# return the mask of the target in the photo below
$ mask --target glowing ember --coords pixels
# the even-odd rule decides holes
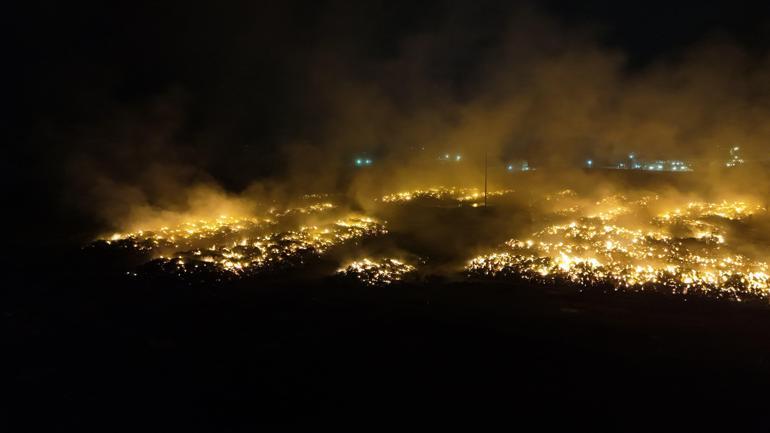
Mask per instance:
[[[380,200],[385,203],[399,203],[408,202],[417,199],[449,200],[461,202],[472,202],[484,199],[484,192],[476,188],[435,187],[424,189],[418,189],[390,194],[383,196]],[[489,197],[505,195],[514,192],[511,190],[500,190],[498,191],[488,191],[487,196]]]
[[[657,218],[661,221],[667,222],[672,221],[680,221],[687,222],[688,219],[696,218],[717,217],[733,220],[741,220],[754,214],[766,210],[762,207],[757,205],[751,205],[744,202],[732,202],[725,201],[718,203],[689,202],[684,209],[677,208],[672,211],[663,213]]]
[[[683,210],[675,210],[654,218],[646,229],[624,227],[608,222],[624,212],[599,213],[568,224],[547,226],[525,241],[511,240],[506,243],[505,250],[476,257],[467,264],[466,271],[473,276],[511,276],[540,281],[565,281],[583,286],[610,285],[615,288],[642,290],[646,288],[661,288],[684,294],[694,292],[737,298],[746,295],[770,297],[770,277],[767,263],[750,258],[732,251],[729,242],[716,224],[703,221],[698,218],[718,217],[728,220],[738,220],[765,209],[740,202],[722,202],[717,204],[703,203],[691,203]],[[689,234],[675,237],[667,230],[673,223],[691,229]],[[636,202],[635,206],[644,206],[647,202]]]
[[[270,209],[269,213],[274,216],[279,217],[294,215],[299,215],[315,213],[321,212],[332,209],[336,206],[331,203],[319,203],[303,207],[299,207],[289,208],[284,210]]]
[[[162,257],[150,263],[150,269],[159,269],[163,272],[178,275],[207,273],[224,274],[229,277],[260,273],[266,271],[289,268],[303,265],[308,260],[322,255],[332,248],[357,239],[388,233],[383,225],[373,219],[359,216],[350,216],[322,226],[303,226],[296,230],[267,234],[251,239],[246,239],[226,245],[213,245],[208,248],[174,253],[171,257]]]
[[[135,249],[141,251],[151,251],[193,248],[202,243],[227,243],[239,237],[241,233],[250,233],[258,229],[262,229],[274,224],[277,219],[294,215],[305,215],[322,212],[335,208],[332,203],[319,203],[303,207],[295,207],[279,211],[273,208],[268,211],[269,217],[260,218],[256,217],[235,217],[224,215],[211,219],[199,219],[188,221],[172,227],[166,226],[151,230],[141,230],[124,233],[116,233],[102,241],[115,248]]]
[[[544,282],[558,281],[585,286],[609,286],[616,289],[643,290],[653,289],[685,294],[695,292],[739,299],[744,296],[770,297],[770,273],[767,263],[744,253],[747,249],[731,243],[731,233],[750,216],[766,210],[760,206],[740,201],[692,202],[661,212],[662,200],[656,195],[629,197],[619,194],[592,200],[581,198],[573,190],[564,190],[535,201],[530,208],[534,214],[544,211],[546,225],[523,240],[512,239],[500,250],[473,258],[465,268],[469,276],[520,278]],[[359,215],[336,216],[322,215],[336,207],[325,202],[307,206],[268,211],[264,216],[244,218],[222,216],[209,220],[198,220],[156,230],[117,234],[101,242],[111,248],[137,251],[155,258],[143,267],[143,271],[184,276],[204,274],[228,279],[276,270],[300,267],[340,245],[387,233],[384,224],[372,218]],[[415,271],[414,267],[394,259],[362,259],[337,270],[338,275],[354,278],[368,285],[388,285]],[[382,198],[384,203],[401,204],[420,198],[475,203],[484,193],[472,188],[436,188],[391,194]],[[490,193],[498,196],[512,192],[505,190]]]
[[[571,189],[567,189],[551,194],[545,195],[545,201],[556,201],[563,200],[569,198],[576,197],[577,193]]]
[[[342,268],[337,271],[338,275],[353,278],[367,285],[374,286],[388,285],[394,282],[401,281],[406,275],[415,271],[415,267],[395,259],[387,258],[377,261],[365,258],[364,259],[353,262]]]
[[[357,215],[350,215],[335,219],[330,216],[322,217],[323,222],[316,225],[302,224],[291,217],[323,213],[336,207],[330,203],[318,203],[303,207],[294,207],[281,210],[270,209],[266,218],[240,218],[224,216],[209,220],[203,219],[150,231],[143,230],[127,233],[118,233],[97,243],[112,249],[124,249],[156,257],[143,267],[143,271],[179,275],[210,274],[221,275],[228,278],[303,265],[306,260],[325,254],[331,248],[354,240],[386,233],[385,226],[374,219]]]
[[[218,238],[224,238],[246,230],[252,230],[266,224],[273,222],[269,219],[245,218],[239,218],[224,216],[211,220],[202,219],[192,222],[187,222],[175,227],[162,227],[158,230],[146,231],[142,230],[126,233],[116,233],[104,242],[117,248],[125,248],[150,251],[162,248],[180,248],[189,247],[198,242]]]

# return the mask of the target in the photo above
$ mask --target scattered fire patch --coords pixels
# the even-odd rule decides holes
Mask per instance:
[[[470,230],[482,228],[486,221],[499,223],[505,212],[529,212],[528,219],[537,230],[527,237],[510,239],[502,247],[471,259],[463,267],[451,267],[471,278],[521,279],[539,282],[556,282],[583,287],[609,287],[616,290],[659,291],[680,294],[699,294],[740,300],[746,297],[770,298],[770,268],[765,260],[766,251],[749,236],[737,236],[754,215],[766,214],[766,209],[755,204],[739,201],[704,202],[695,200],[675,208],[664,206],[664,198],[656,194],[615,194],[597,198],[584,198],[571,189],[531,199],[525,209],[499,202],[497,211],[487,213],[472,226],[463,226]],[[323,260],[324,265],[314,272],[327,275],[335,271],[327,266],[352,253],[364,257],[372,254],[360,245],[363,240],[382,238],[377,256],[388,256],[397,250],[420,254],[399,243],[420,235],[401,223],[397,237],[388,237],[385,223],[376,218],[360,214],[347,214],[332,203],[322,202],[302,207],[269,210],[263,215],[191,220],[159,229],[118,234],[98,242],[103,251],[125,251],[142,255],[137,275],[170,275],[189,280],[214,281],[230,280],[309,268]],[[386,195],[379,200],[391,209],[410,203],[419,207],[410,207],[398,218],[412,218],[412,211],[427,212],[424,216],[430,220],[436,200],[473,203],[484,195],[476,189],[435,187]],[[365,258],[348,264],[337,270],[336,275],[370,286],[387,286],[417,273],[414,266],[392,258],[375,259]],[[438,224],[453,224],[468,220],[443,212]],[[504,189],[489,195],[500,196],[513,192]]]
[[[526,240],[511,239],[502,250],[472,258],[466,266],[466,273],[471,277],[519,278],[544,282],[565,282],[582,286],[610,286],[616,289],[639,290],[662,290],[681,294],[700,293],[737,299],[746,296],[765,298],[770,296],[770,276],[767,263],[735,252],[719,222],[737,221],[759,212],[764,212],[763,208],[740,202],[690,203],[683,209],[678,209],[655,216],[645,228],[628,227],[609,222],[625,212],[609,212],[582,218],[567,224],[546,226]],[[674,224],[687,228],[684,234],[674,236],[669,229]],[[637,202],[633,207],[644,207],[647,203]]]
[[[350,278],[369,286],[386,286],[401,281],[407,276],[414,273],[416,269],[415,267],[395,259],[387,258],[379,260],[372,260],[368,258],[353,262],[339,269],[336,273],[340,276]]]
[[[410,190],[390,194],[383,196],[380,200],[384,203],[403,203],[421,199],[427,199],[441,201],[476,202],[484,199],[485,193],[477,188],[436,187],[431,188]],[[497,197],[512,193],[514,190],[497,190],[487,192],[487,197]]]
[[[150,267],[181,276],[187,274],[216,273],[231,277],[252,275],[269,271],[284,270],[301,266],[307,262],[323,255],[330,249],[348,242],[363,238],[387,233],[384,226],[375,220],[367,217],[352,216],[321,226],[303,226],[296,230],[269,234],[255,239],[246,239],[228,246],[213,246],[209,248],[180,252],[170,257],[162,257],[153,261]]]

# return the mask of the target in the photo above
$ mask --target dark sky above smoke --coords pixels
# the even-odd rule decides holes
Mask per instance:
[[[117,191],[127,195],[172,194],[185,183],[208,179],[235,191],[266,177],[307,175],[312,179],[345,166],[356,151],[402,160],[417,146],[470,150],[485,145],[500,159],[521,155],[546,163],[554,153],[567,160],[595,153],[617,154],[633,149],[673,149],[671,157],[701,156],[738,139],[752,152],[761,154],[770,131],[764,124],[770,109],[770,69],[768,59],[770,6],[749,6],[740,2],[637,2],[589,1],[574,2],[446,1],[403,2],[375,1],[254,2],[250,1],[73,2],[27,1],[6,13],[11,45],[5,54],[11,103],[2,125],[13,156],[11,172],[23,188],[43,190],[59,202],[98,201]]]

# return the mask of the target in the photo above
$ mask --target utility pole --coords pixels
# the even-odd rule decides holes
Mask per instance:
[[[487,186],[488,158],[488,153],[485,145],[484,172],[484,206],[486,209],[487,205]]]

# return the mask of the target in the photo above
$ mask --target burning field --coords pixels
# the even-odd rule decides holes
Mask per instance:
[[[6,252],[0,313],[8,366],[2,384],[12,403],[0,416],[0,431],[108,431],[152,425],[174,431],[278,431],[425,417],[428,425],[498,420],[548,431],[596,430],[680,432],[717,430],[714,417],[725,416],[721,431],[767,431],[770,343],[770,2],[666,2],[450,0],[404,1],[67,2],[10,2],[4,58],[6,114],[1,116],[9,221],[1,238]]]
[[[389,193],[375,198],[352,212],[350,200],[307,195],[302,206],[280,208],[273,206],[260,214],[191,219],[178,224],[117,233],[90,244],[90,251],[119,251],[140,261],[140,266],[125,271],[133,277],[173,276],[188,282],[255,279],[278,273],[285,277],[342,278],[367,286],[386,286],[407,280],[414,285],[436,277],[446,280],[526,280],[543,284],[562,284],[581,290],[592,287],[607,290],[645,291],[735,299],[770,297],[770,272],[767,261],[768,247],[757,233],[768,216],[765,208],[755,200],[688,200],[653,192],[612,193],[601,195],[559,189],[536,196],[506,188],[487,191],[488,207],[484,207],[483,189],[437,186]]]
[[[141,230],[125,233],[117,233],[90,246],[94,248],[123,250],[131,254],[138,254],[150,260],[132,275],[172,274],[184,279],[193,279],[197,277],[219,280],[248,277],[270,272],[301,267],[308,261],[321,256],[333,249],[366,237],[373,237],[387,233],[385,226],[373,218],[356,214],[339,215],[332,203],[324,202],[278,211],[272,208],[264,217],[236,217],[221,215],[215,218],[184,222],[174,227],[164,226],[154,230]]]
[[[561,281],[579,286],[599,286],[629,290],[668,290],[674,293],[686,294],[695,292],[738,299],[744,296],[767,297],[770,292],[770,279],[767,262],[739,253],[742,249],[728,233],[739,228],[743,220],[766,210],[762,207],[742,202],[723,201],[718,203],[691,202],[640,221],[638,215],[656,214],[650,207],[659,197],[644,197],[639,200],[630,200],[623,196],[612,196],[596,202],[595,207],[586,209],[569,207],[556,213],[566,213],[572,221],[567,223],[548,225],[524,240],[510,239],[500,250],[473,258],[465,268],[470,276],[520,278],[542,282]],[[623,217],[634,214],[633,222]]]

